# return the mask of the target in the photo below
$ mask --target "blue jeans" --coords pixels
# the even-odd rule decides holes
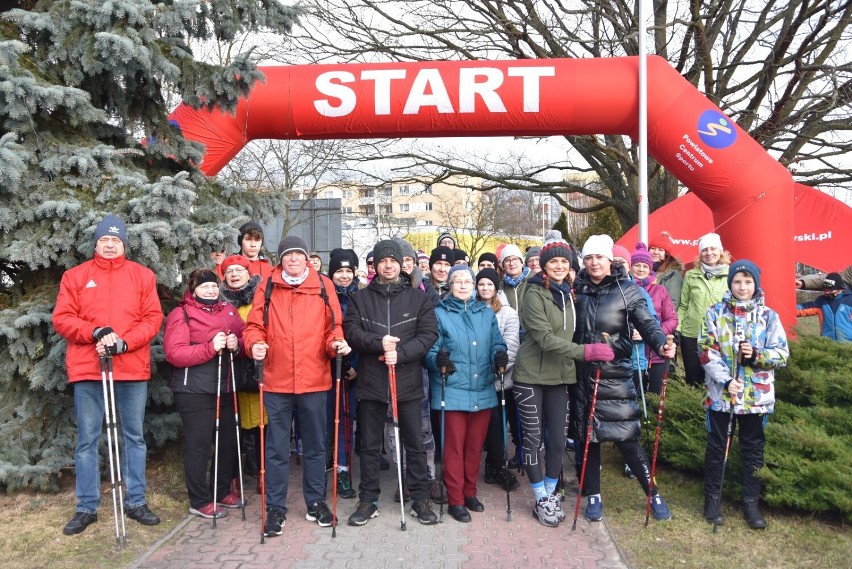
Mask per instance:
[[[300,433],[303,446],[303,495],[307,505],[325,500],[326,430],[326,413],[327,395],[326,391],[299,394],[291,394],[264,392],[264,405],[268,418],[268,423],[264,430],[265,437],[266,501],[267,507],[287,511],[285,504],[288,492],[291,426],[294,408],[297,409]]]
[[[78,427],[77,444],[75,454],[77,512],[96,513],[100,502],[99,444],[104,421],[104,395],[101,381],[86,380],[74,383],[74,398]],[[114,387],[116,404],[121,432],[121,471],[125,489],[125,509],[131,509],[146,504],[146,444],[143,434],[143,425],[147,396],[147,381],[114,381]]]

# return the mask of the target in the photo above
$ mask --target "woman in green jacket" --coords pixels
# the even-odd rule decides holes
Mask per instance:
[[[522,324],[526,332],[516,357],[513,391],[522,426],[523,463],[532,488],[535,500],[533,515],[543,526],[556,527],[565,517],[558,497],[554,494],[558,477],[561,472],[568,424],[568,385],[576,383],[575,360],[596,361],[611,361],[614,355],[608,344],[575,344],[572,340],[575,319],[569,279],[570,259],[574,253],[558,232],[548,232],[540,254],[542,272],[529,279],[521,313]],[[546,445],[544,470],[541,465],[540,450],[544,428],[548,430]]]
[[[681,335],[681,350],[685,371],[685,380],[688,385],[697,386],[704,386],[704,372],[699,360],[698,345],[698,338],[702,330],[707,309],[722,300],[722,296],[728,289],[727,278],[731,255],[723,249],[720,237],[714,233],[709,233],[700,238],[698,246],[699,254],[696,267],[686,272],[684,279],[678,311],[679,324],[678,329]]]

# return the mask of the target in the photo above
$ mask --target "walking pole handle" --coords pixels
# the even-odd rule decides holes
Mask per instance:
[[[667,346],[671,346],[673,344],[674,340],[674,335],[670,334],[669,334],[667,335],[666,336],[666,344]]]

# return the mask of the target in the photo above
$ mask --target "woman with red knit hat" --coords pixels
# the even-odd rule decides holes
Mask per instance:
[[[649,240],[648,251],[653,262],[651,269],[656,273],[656,283],[664,287],[667,291],[675,308],[679,306],[683,282],[683,276],[684,268],[680,261],[671,254],[673,244],[669,233],[663,232]]]

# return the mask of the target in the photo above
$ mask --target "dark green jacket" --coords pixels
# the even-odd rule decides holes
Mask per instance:
[[[564,311],[555,300],[553,289],[543,288],[541,273],[527,280],[521,315],[521,319],[525,335],[517,354],[513,378],[516,382],[525,384],[546,385],[576,384],[576,373],[574,360],[584,360],[584,346],[576,344],[572,341],[575,324],[574,305],[569,295],[564,298]]]

